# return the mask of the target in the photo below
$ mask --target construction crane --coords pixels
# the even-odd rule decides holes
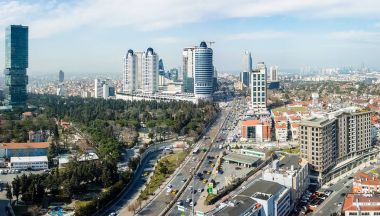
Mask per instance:
[[[214,42],[216,41],[207,41],[207,44],[208,42],[210,49],[212,45],[212,44],[216,43]]]

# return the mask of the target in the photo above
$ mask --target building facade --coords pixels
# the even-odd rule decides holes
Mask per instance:
[[[269,72],[269,81],[278,81],[278,66],[271,66]]]
[[[195,71],[194,64],[194,53],[195,47],[188,47],[183,49],[183,78],[184,92],[190,93],[194,93],[194,69]]]
[[[211,48],[208,48],[206,42],[201,42],[200,46],[195,48],[194,53],[194,94],[196,98],[206,100],[212,100],[214,86],[213,82],[214,80],[213,51]]]
[[[267,69],[264,63],[265,62],[260,62],[259,64],[258,62],[256,69],[251,72],[251,107],[255,112],[259,112],[266,111],[267,107],[267,74]]]
[[[321,182],[324,173],[334,166],[336,162],[336,144],[337,140],[336,121],[335,119],[323,118],[314,118],[307,120],[300,122],[300,133],[299,137],[300,143],[300,152],[301,158],[306,160],[309,162],[311,170],[312,170],[318,173],[318,179],[315,181]]]
[[[242,128],[241,135],[242,133],[242,138],[245,139],[253,140],[257,142],[263,142],[270,141],[271,139],[271,127],[270,122],[266,121],[258,120],[253,120],[244,120],[242,123]]]
[[[25,170],[43,170],[48,169],[48,160],[47,156],[33,156],[31,157],[12,157],[11,156],[9,165],[10,169]]]
[[[141,92],[151,94],[155,93],[158,89],[159,63],[159,58],[152,48],[148,48],[146,52],[135,52],[130,49],[124,57],[123,87],[123,93]]]
[[[4,72],[5,76],[5,86],[4,90],[5,96],[5,103],[6,105],[22,107],[26,106],[27,95],[27,91],[26,87],[28,83],[27,69],[28,67],[28,27],[19,25],[11,25],[6,28],[5,37],[5,68]]]

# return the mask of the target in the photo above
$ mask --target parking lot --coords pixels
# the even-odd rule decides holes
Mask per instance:
[[[297,204],[295,209],[297,214],[298,212],[300,216],[301,215],[305,215],[314,211],[334,192],[332,190],[318,191],[312,192],[308,190],[302,195],[302,196],[300,200]]]
[[[10,169],[0,169],[3,170],[7,170],[7,173],[3,172],[0,175],[0,182],[3,183],[11,183],[16,176],[18,175],[20,176],[25,173],[27,175],[31,174],[29,173],[37,174],[45,172],[43,170],[35,171],[20,171],[16,173],[14,172],[11,173],[9,170]]]

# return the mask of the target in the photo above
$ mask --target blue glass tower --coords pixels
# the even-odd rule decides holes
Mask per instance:
[[[11,25],[6,28],[5,43],[5,87],[4,91],[5,95],[5,104],[14,107],[22,107],[26,105],[27,94],[26,87],[28,83],[28,77],[26,74],[28,66],[28,27],[19,25]]]
[[[194,59],[194,93],[196,98],[207,100],[212,100],[213,91],[214,87],[214,78],[213,55],[213,50],[207,47],[207,43],[203,42],[202,41],[199,47],[195,48]]]

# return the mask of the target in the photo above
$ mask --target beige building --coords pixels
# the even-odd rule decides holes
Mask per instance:
[[[337,140],[336,127],[336,119],[322,118],[312,118],[312,119],[300,122],[300,148],[301,158],[305,159],[309,162],[311,170],[318,172],[318,179],[321,179],[324,172],[327,172],[330,168],[334,166],[336,162],[336,144]]]

